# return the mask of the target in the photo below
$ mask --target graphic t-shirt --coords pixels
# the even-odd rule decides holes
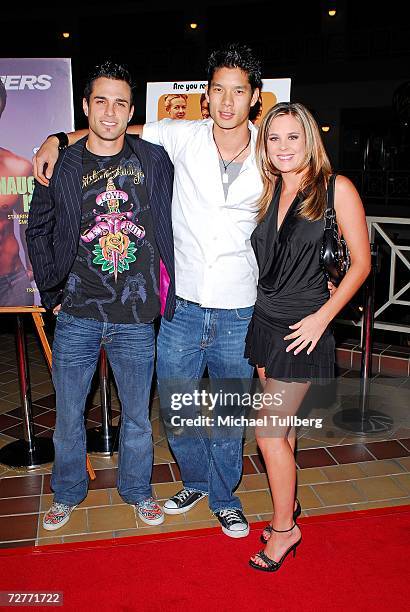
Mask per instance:
[[[84,148],[82,185],[83,193],[81,228],[78,252],[66,283],[62,303],[62,310],[77,317],[88,318],[113,323],[147,323],[155,319],[160,312],[159,293],[159,254],[155,241],[149,200],[145,184],[145,178],[139,159],[126,142],[123,150],[115,156],[96,156]]]

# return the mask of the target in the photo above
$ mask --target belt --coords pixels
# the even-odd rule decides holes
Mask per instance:
[[[189,304],[197,306],[202,307],[200,303],[194,302],[190,300],[180,297],[181,296],[176,296],[176,300],[179,300],[187,303],[188,304]]]

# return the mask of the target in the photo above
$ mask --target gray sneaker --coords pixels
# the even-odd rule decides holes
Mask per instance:
[[[248,536],[249,532],[249,525],[247,520],[240,509],[224,509],[214,513],[221,525],[222,530],[225,535],[235,538],[240,538]]]
[[[48,511],[44,516],[43,521],[43,528],[50,531],[59,529],[69,521],[71,513],[76,507],[76,505],[72,506],[56,502],[54,502],[51,507]]]
[[[171,515],[175,515],[183,513],[188,511],[194,507],[201,499],[207,495],[207,494],[199,491],[195,491],[184,488],[177,493],[166,501],[163,507],[164,513]]]

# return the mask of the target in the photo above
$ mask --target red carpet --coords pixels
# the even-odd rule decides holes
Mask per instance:
[[[305,518],[300,521],[304,539],[294,560],[290,555],[278,573],[268,574],[252,570],[247,564],[248,557],[259,549],[260,524],[253,524],[250,537],[236,541],[222,535],[219,529],[188,531],[180,533],[24,549],[0,550],[0,590],[15,591],[64,591],[64,610],[129,611],[232,611],[261,612],[265,610],[308,612],[359,610],[363,612],[408,609],[409,586],[410,505],[401,507]]]

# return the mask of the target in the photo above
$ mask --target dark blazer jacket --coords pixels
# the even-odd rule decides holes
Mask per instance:
[[[45,187],[36,182],[31,203],[26,234],[27,245],[36,283],[39,290],[43,305],[47,308],[52,308],[60,302],[61,294],[77,253],[79,244],[82,201],[82,158],[86,137],[63,151],[56,165],[49,187]],[[173,178],[173,166],[167,154],[162,147],[144,141],[137,137],[126,135],[127,142],[139,159],[145,175],[147,191],[150,202],[155,236],[161,259],[167,271],[170,281],[164,313],[165,318],[172,319],[175,307],[175,287],[174,250],[171,215],[171,209]]]

